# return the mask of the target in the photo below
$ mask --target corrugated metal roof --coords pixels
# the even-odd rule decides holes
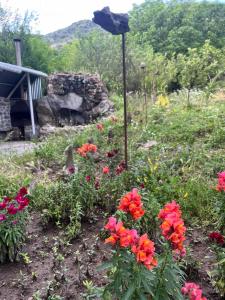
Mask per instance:
[[[47,77],[47,74],[43,73],[43,72],[28,68],[11,64],[0,62],[0,97],[7,97],[13,88],[26,73],[30,74],[31,83],[35,82],[36,79],[42,77]],[[20,92],[19,88],[18,88],[13,95],[14,98],[19,98],[20,96]],[[23,85],[26,91],[27,86],[26,79],[23,84]]]
[[[20,66],[7,63],[1,62],[0,63],[0,70],[3,70],[15,73],[21,74],[22,72],[27,73],[38,76],[42,77],[46,77],[48,76],[47,74],[40,71],[39,71],[32,69]]]

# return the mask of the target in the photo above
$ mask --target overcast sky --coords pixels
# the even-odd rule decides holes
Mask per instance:
[[[43,34],[45,34],[56,30],[68,26],[74,22],[84,19],[91,19],[93,16],[93,11],[101,9],[106,6],[109,6],[113,12],[127,12],[132,9],[133,3],[139,4],[145,1],[143,0],[0,0],[3,5],[6,5],[14,10],[18,9],[20,13],[24,13],[26,10],[38,12],[39,20],[35,27],[36,31],[38,31]]]

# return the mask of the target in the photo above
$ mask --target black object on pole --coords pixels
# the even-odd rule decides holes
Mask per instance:
[[[127,113],[126,80],[126,42],[125,33],[130,31],[129,25],[128,22],[129,21],[128,14],[116,14],[111,12],[108,6],[99,11],[95,11],[94,14],[93,22],[94,22],[99,25],[105,30],[113,34],[114,35],[122,35],[122,50],[123,72],[123,87],[124,109],[124,142],[125,168],[128,169],[128,145],[127,122]]]

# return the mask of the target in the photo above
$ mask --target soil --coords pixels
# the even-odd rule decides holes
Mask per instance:
[[[72,299],[77,300],[82,299],[81,295],[84,290],[83,281],[88,280],[92,280],[96,285],[100,286],[105,283],[104,279],[101,273],[95,269],[104,260],[107,255],[107,250],[103,243],[99,240],[98,235],[103,226],[101,215],[94,223],[85,223],[81,233],[77,239],[70,243],[63,243],[63,230],[57,229],[53,226],[48,226],[48,228],[43,228],[40,216],[34,214],[28,227],[28,239],[22,253],[26,253],[30,263],[27,264],[23,261],[16,263],[8,263],[0,266],[0,300],[31,300],[33,295],[39,291],[40,297],[35,299],[47,299],[51,295],[59,295],[65,299]]]
[[[83,299],[82,295],[85,291],[83,281],[92,281],[94,285],[101,286],[105,284],[106,280],[103,274],[95,269],[108,258],[109,248],[99,239],[99,233],[102,228],[105,221],[103,212],[99,211],[96,219],[82,225],[82,231],[78,238],[70,243],[63,242],[63,230],[58,229],[50,225],[46,229],[42,223],[41,218],[38,214],[33,214],[29,222],[28,230],[28,239],[22,251],[24,255],[23,261],[16,263],[8,263],[0,266],[0,300],[27,300],[52,299],[48,296],[55,295],[59,295],[65,299],[71,299],[76,300]],[[203,234],[202,229],[197,229],[188,231],[187,238],[187,243],[192,245],[191,258],[188,268],[189,281],[193,281],[199,283],[204,290],[204,294],[208,300],[218,300],[220,299],[211,286],[207,272],[211,269],[215,258],[207,239],[202,239]],[[33,298],[36,292],[39,297]]]

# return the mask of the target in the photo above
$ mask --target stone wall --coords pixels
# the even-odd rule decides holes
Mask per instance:
[[[0,98],[0,132],[3,132],[11,130],[12,128],[10,113],[10,100],[6,100],[5,98]]]

